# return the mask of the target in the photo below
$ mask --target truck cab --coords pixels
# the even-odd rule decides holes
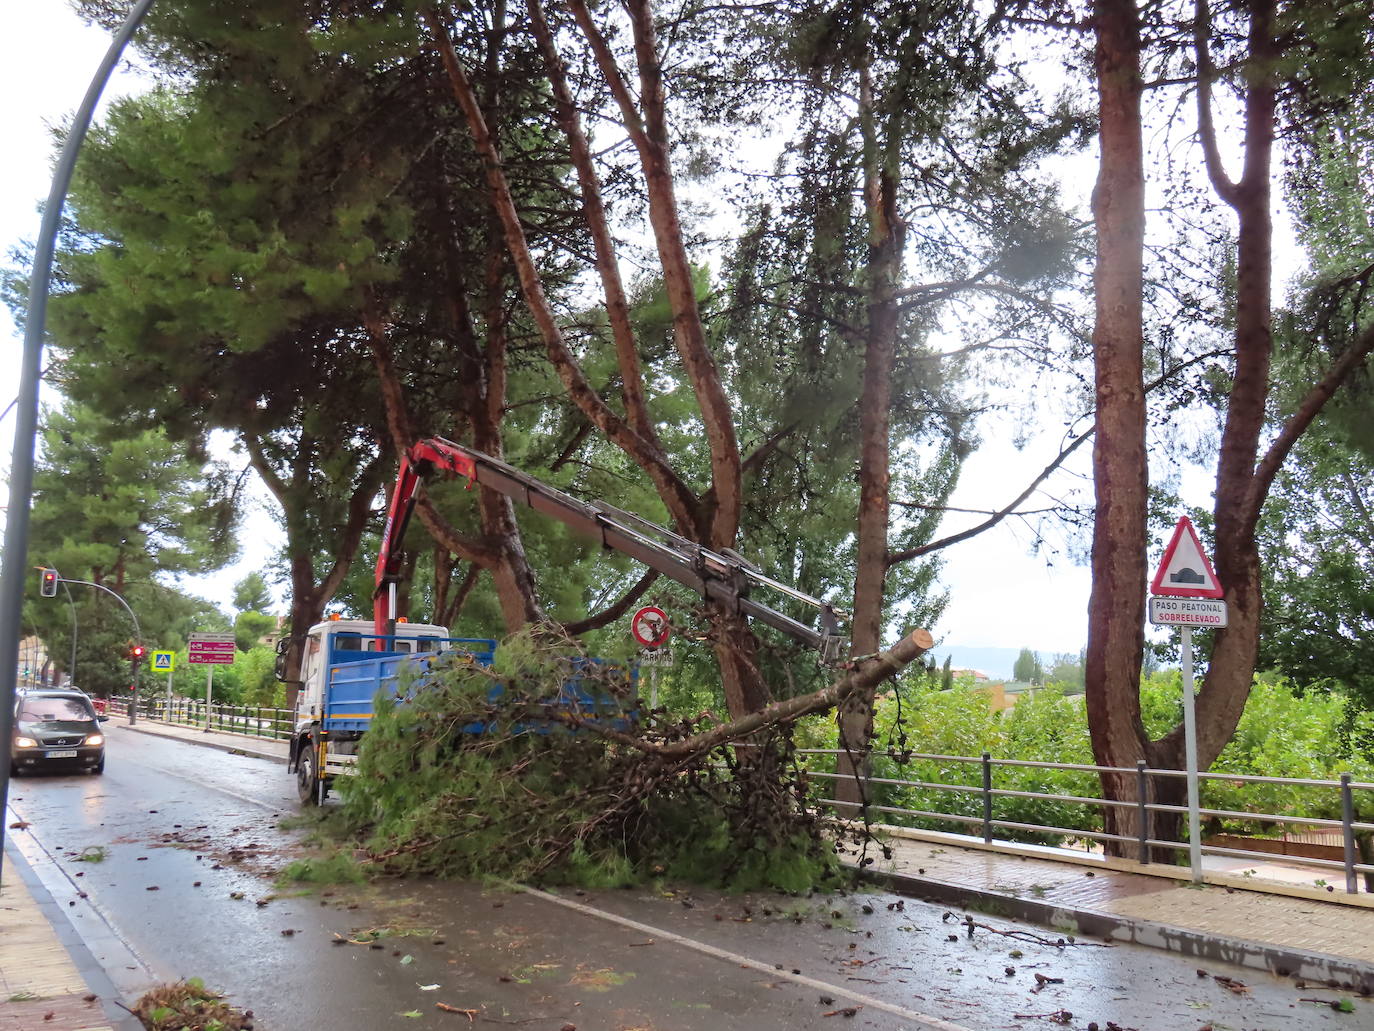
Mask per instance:
[[[308,632],[303,646],[300,675],[301,681],[295,716],[297,731],[322,717],[330,666],[385,655],[403,655],[441,652],[459,646],[459,642],[450,638],[448,629],[437,625],[397,621],[395,636],[377,636],[372,620],[339,619],[316,623]]]

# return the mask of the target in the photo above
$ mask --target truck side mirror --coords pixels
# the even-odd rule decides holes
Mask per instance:
[[[274,669],[276,679],[283,683],[301,683],[298,665],[296,677],[288,678],[288,670],[293,649],[298,653],[306,638],[294,635],[281,637],[277,642],[276,651],[277,656]]]

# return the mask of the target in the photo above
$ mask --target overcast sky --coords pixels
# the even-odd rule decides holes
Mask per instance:
[[[62,121],[76,108],[110,40],[104,32],[86,27],[58,0],[10,5],[0,20],[0,94],[9,99],[0,108],[0,138],[6,141],[7,160],[0,164],[0,243],[6,253],[21,241],[34,239],[39,223],[37,207],[49,188],[53,152],[49,127]],[[945,579],[952,601],[942,623],[929,629],[946,645],[1019,648],[1029,647],[1042,653],[1077,652],[1085,641],[1089,577],[1086,569],[1075,565],[1063,551],[1032,557],[1030,532],[1018,524],[1010,523],[947,551]],[[1008,443],[1013,435],[1009,427],[992,425],[985,430],[986,446],[970,459],[954,504],[967,509],[988,509],[1005,504],[1052,458],[1057,441],[1049,436],[1020,453]],[[198,582],[193,589],[227,608],[234,581],[263,562],[271,548],[270,521],[258,515],[253,532],[244,535],[250,552],[237,567]],[[22,337],[6,310],[0,310],[0,343],[5,355],[0,367],[0,407],[16,395]],[[138,89],[137,76],[124,66],[117,72],[105,98]],[[12,412],[0,424],[3,469],[8,470],[15,422]],[[947,530],[960,529],[970,517],[952,517]]]

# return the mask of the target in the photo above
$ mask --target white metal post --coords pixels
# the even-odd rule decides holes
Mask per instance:
[[[169,669],[168,673],[166,699],[166,718],[169,723],[172,722],[172,706],[173,670]]]
[[[214,663],[209,663],[207,668],[206,703],[205,724],[204,731],[209,732],[211,728],[212,681],[213,675]]]
[[[1190,864],[1193,883],[1202,883],[1202,866],[1199,803],[1199,785],[1192,640],[1190,627],[1184,624],[1181,628],[1182,634],[1182,677],[1185,738],[1185,763],[1186,769]]]

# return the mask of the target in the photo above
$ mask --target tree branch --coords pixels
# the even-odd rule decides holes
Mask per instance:
[[[1285,424],[1256,467],[1249,493],[1246,499],[1247,521],[1257,520],[1260,508],[1280,467],[1299,439],[1335,392],[1348,377],[1374,350],[1374,323],[1371,323],[1332,365],[1320,381],[1312,387]]]
[[[909,549],[889,554],[887,564],[888,569],[898,564],[945,548],[981,533],[1004,520],[1054,472],[1066,461],[1068,457],[1093,435],[1093,430],[1088,430],[1077,437],[1065,448],[1042,471],[1011,503],[996,511],[981,523],[959,533]]]

